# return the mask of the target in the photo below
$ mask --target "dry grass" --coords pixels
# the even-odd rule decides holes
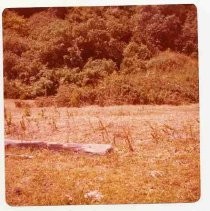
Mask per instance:
[[[199,136],[198,105],[174,106],[120,106],[104,107],[92,106],[80,108],[43,108],[27,107],[27,112],[21,107],[15,107],[14,101],[6,100],[5,105],[6,114],[5,119],[5,134],[7,138],[11,138],[29,140],[33,139],[51,141],[87,143],[114,143],[115,151],[105,156],[97,156],[64,152],[62,151],[56,152],[44,149],[43,150],[18,148],[8,148],[5,153],[19,155],[31,155],[30,159],[16,156],[6,156],[6,194],[7,202],[11,205],[53,205],[76,204],[104,204],[137,203],[182,202],[193,202],[199,199],[200,193]],[[98,190],[103,196],[100,201],[85,197],[86,192]]]

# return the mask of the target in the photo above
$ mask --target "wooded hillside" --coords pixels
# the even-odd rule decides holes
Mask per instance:
[[[58,106],[78,106],[94,104],[102,105],[125,104],[173,104],[198,103],[198,65],[197,56],[198,52],[197,37],[197,17],[195,5],[165,5],[163,6],[80,7],[74,8],[34,8],[6,9],[3,14],[4,79],[4,92],[5,98],[24,99],[34,99],[38,97],[44,97],[48,99],[53,98]]]

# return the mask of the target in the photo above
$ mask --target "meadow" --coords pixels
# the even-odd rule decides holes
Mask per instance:
[[[5,138],[28,140],[37,140],[58,142],[89,143],[109,143],[113,145],[113,151],[103,156],[87,154],[82,154],[65,151],[54,151],[46,149],[20,148],[9,147],[6,151],[6,202],[11,205],[47,205],[88,204],[119,204],[136,203],[191,202],[197,201],[200,196],[199,135],[199,113],[198,104],[193,104],[176,106],[166,105],[129,105],[101,107],[97,106],[89,106],[78,108],[58,108],[53,106],[49,107],[36,107],[34,101],[23,101],[20,107],[20,101],[5,100]],[[90,191],[96,191],[100,197],[86,196]]]

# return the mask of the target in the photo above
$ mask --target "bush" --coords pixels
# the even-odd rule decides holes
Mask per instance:
[[[124,58],[120,67],[120,70],[124,73],[128,74],[135,73],[146,73],[147,69],[146,68],[145,62],[141,60],[136,57],[127,57],[129,58]]]
[[[79,107],[81,103],[80,99],[81,95],[81,92],[79,88],[75,86],[67,85],[61,85],[58,90],[57,94],[55,98],[55,103],[56,101],[57,106],[63,107],[67,106],[68,107]]]
[[[31,99],[32,97],[31,93],[32,93],[31,87],[24,84],[21,81],[17,80],[12,80],[10,81],[5,78],[4,79],[4,96],[5,98],[16,99]]]
[[[138,87],[133,83],[131,82],[132,80],[132,76],[130,79],[129,75],[122,75],[115,73],[114,73],[108,77],[98,86],[97,91],[97,95],[96,100],[97,104],[104,106],[107,105],[111,105],[134,104],[138,104],[139,102],[140,96],[138,91]]]
[[[117,67],[115,63],[111,60],[102,59],[98,59],[94,60],[92,58],[88,60],[88,61],[85,65],[81,74],[83,79],[83,81],[82,86],[91,85],[94,87],[102,80],[107,76],[117,70]]]
[[[15,99],[20,98],[20,91],[18,87],[16,85],[15,81],[8,81],[5,77],[4,80],[4,97],[6,98]]]
[[[19,57],[17,55],[10,51],[6,51],[4,54],[3,64],[4,66],[4,78],[5,76],[8,80],[17,78],[18,74],[18,70],[17,72],[15,68],[14,68],[17,63],[18,63],[19,59]]]
[[[31,106],[31,104],[27,102],[18,100],[14,102],[16,107],[19,108],[30,108]]]
[[[155,73],[162,72],[182,72],[186,70],[186,66],[190,66],[188,65],[195,66],[196,68],[195,60],[193,60],[189,57],[183,54],[172,52],[169,50],[162,52],[158,55],[147,62],[147,69]]]
[[[147,60],[151,58],[151,53],[147,47],[148,46],[146,46],[142,44],[138,45],[138,44],[134,42],[130,42],[126,47],[124,50],[123,55],[124,57],[120,66],[120,70],[127,74],[131,73],[135,73],[142,72],[142,73],[146,72],[145,60]]]
[[[35,105],[38,107],[49,107],[54,106],[56,105],[55,101],[55,97],[53,96],[49,96],[47,97],[37,97],[35,100]]]
[[[124,50],[123,55],[126,58],[127,57],[131,58],[136,57],[140,60],[146,60],[150,59],[152,55],[150,51],[146,45],[142,44],[138,45],[138,44],[134,42],[130,42],[126,47]]]

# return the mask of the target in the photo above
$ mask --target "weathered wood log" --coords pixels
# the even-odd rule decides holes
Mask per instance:
[[[6,139],[5,142],[5,146],[7,147],[11,146],[22,147],[30,147],[37,148],[35,147],[40,148],[47,148],[47,143],[40,141],[28,141],[14,140]]]
[[[16,157],[28,159],[32,159],[34,156],[29,155],[25,155],[13,154],[6,154],[6,157]]]
[[[40,148],[44,148],[52,150],[66,150],[74,152],[83,153],[89,153],[93,154],[104,155],[112,151],[113,149],[111,144],[88,144],[68,143],[62,143],[52,142],[36,141],[32,141],[16,140],[6,139],[5,142],[5,146],[6,148],[11,147],[23,147]]]

